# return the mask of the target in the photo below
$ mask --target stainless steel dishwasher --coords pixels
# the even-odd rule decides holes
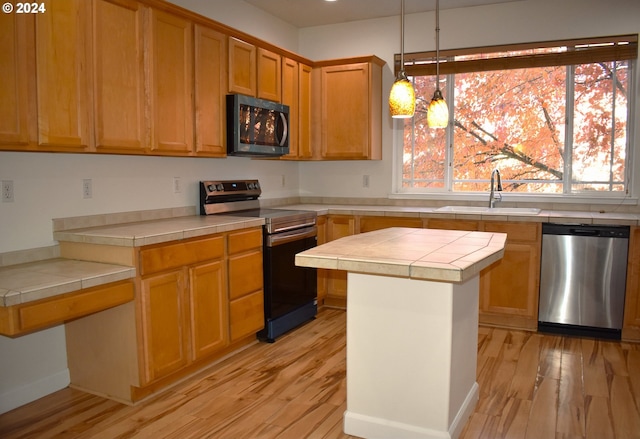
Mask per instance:
[[[541,331],[616,339],[620,339],[622,326],[625,295],[629,231],[629,227],[619,226],[579,225],[544,223],[542,229],[542,243],[540,285],[539,318],[538,329]]]

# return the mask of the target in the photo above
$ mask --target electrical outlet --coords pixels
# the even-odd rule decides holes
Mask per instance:
[[[363,175],[363,177],[362,184],[364,188],[368,188],[369,186],[369,175]]]
[[[11,180],[3,180],[2,183],[2,202],[14,202],[14,190],[13,181]]]
[[[174,177],[173,180],[173,189],[174,193],[181,193],[182,190],[181,185],[181,181],[180,177]]]
[[[92,180],[90,179],[83,179],[82,184],[83,198],[87,199],[92,198]]]

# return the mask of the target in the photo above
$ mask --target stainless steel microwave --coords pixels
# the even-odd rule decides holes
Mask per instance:
[[[279,103],[239,94],[227,95],[227,154],[233,156],[262,157],[275,157],[289,154],[289,107]]]

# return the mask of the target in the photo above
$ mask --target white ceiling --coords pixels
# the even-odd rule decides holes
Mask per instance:
[[[334,1],[318,0],[243,0],[299,28],[340,23],[400,15],[401,7],[401,0],[338,0]],[[490,4],[511,2],[520,0],[440,0],[440,10]],[[405,14],[417,13],[435,10],[435,0],[405,0]]]

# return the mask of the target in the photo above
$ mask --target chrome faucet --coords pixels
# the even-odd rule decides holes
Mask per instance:
[[[501,176],[499,171],[497,168],[492,171],[490,181],[490,186],[491,184],[490,190],[489,207],[493,209],[498,201],[499,203],[502,199],[500,192],[502,191]],[[494,191],[494,176],[497,177],[497,185]]]

